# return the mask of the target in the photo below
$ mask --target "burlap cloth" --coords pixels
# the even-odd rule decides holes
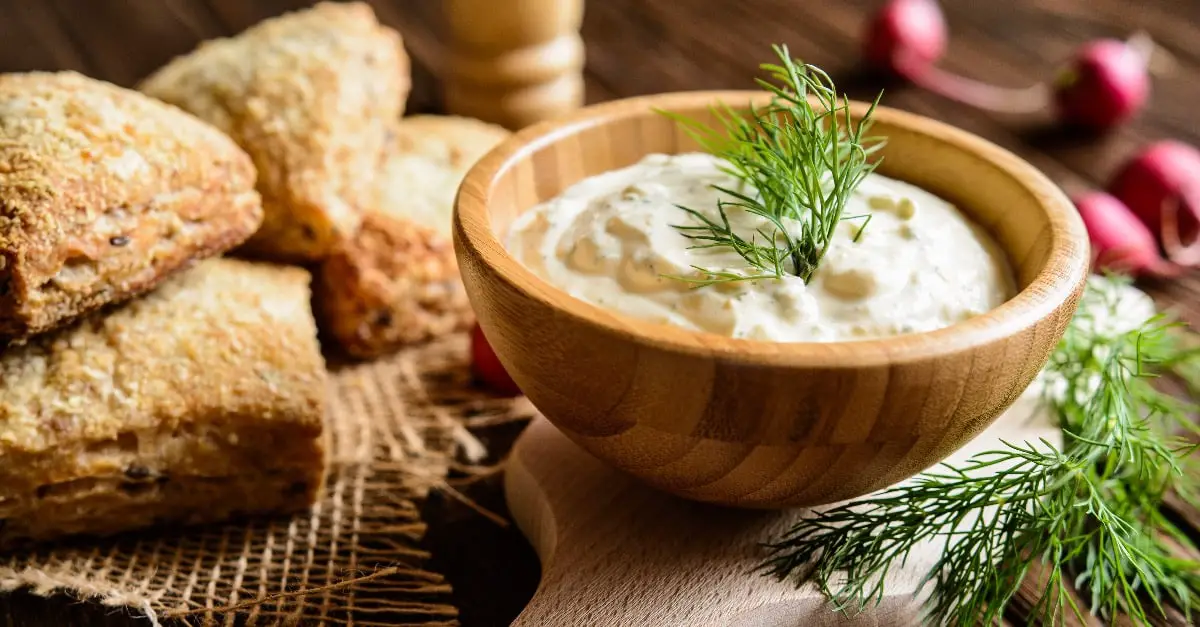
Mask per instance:
[[[323,498],[309,514],[284,519],[245,521],[227,526],[170,530],[41,550],[0,560],[0,591],[27,589],[37,595],[62,593],[144,613],[154,625],[177,623],[220,625],[456,625],[457,610],[449,603],[450,587],[442,576],[421,568],[428,555],[417,547],[425,531],[416,502],[434,488],[453,490],[445,481],[456,456],[479,460],[484,452],[465,427],[529,417],[528,402],[493,398],[469,385],[466,337],[456,336],[373,363],[331,369],[329,422],[331,467]]]

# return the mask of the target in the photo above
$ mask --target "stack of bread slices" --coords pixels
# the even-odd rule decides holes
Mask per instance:
[[[466,169],[507,134],[500,128],[464,118],[402,115],[410,86],[408,61],[399,34],[379,24],[367,5],[327,3],[260,23],[236,37],[207,42],[148,77],[135,92],[68,72],[0,75],[0,508],[0,549],[72,535],[105,535],[149,526],[215,522],[241,516],[302,510],[318,498],[325,472],[325,364],[316,329],[352,357],[374,357],[469,326],[472,316],[459,279],[449,235],[453,198]]]

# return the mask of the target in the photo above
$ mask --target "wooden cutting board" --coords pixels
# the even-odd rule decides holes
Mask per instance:
[[[648,488],[588,455],[542,417],[533,421],[515,445],[506,470],[506,497],[513,517],[542,560],[542,580],[531,602],[513,624],[521,626],[689,626],[700,625],[777,626],[814,626],[846,624],[899,626],[919,624],[919,603],[913,596],[920,578],[937,558],[941,546],[927,545],[910,557],[907,566],[890,573],[885,597],[878,607],[851,620],[833,611],[811,583],[802,587],[761,576],[753,571],[763,556],[758,544],[776,536],[805,513],[800,510],[766,512],[730,509],[686,501]],[[975,440],[948,461],[963,461],[975,452],[1000,445],[999,440],[1018,442],[1043,438],[1056,444],[1061,439],[1044,412],[1036,412],[1036,400],[1023,398]]]

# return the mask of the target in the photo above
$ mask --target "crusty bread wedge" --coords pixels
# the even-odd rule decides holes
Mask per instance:
[[[390,131],[379,174],[371,187],[370,207],[358,234],[337,246],[320,268],[315,293],[315,306],[323,329],[351,355],[362,358],[379,356],[407,345],[468,327],[474,318],[461,284],[450,235],[453,202],[459,185],[471,165],[509,134],[505,129],[473,119],[449,116],[412,116],[398,121]]]
[[[402,113],[410,86],[410,65],[398,33],[379,24],[369,6],[363,3],[322,3],[308,9],[269,19],[232,38],[207,41],[189,54],[176,59],[146,79],[139,87],[145,93],[182,107],[228,133],[255,159],[266,215],[263,227],[244,248],[247,253],[280,261],[309,261],[323,258],[336,242],[357,233],[361,219],[362,193],[379,160],[387,125]]]
[[[144,292],[195,259],[216,255],[243,242],[260,226],[263,214],[251,159],[228,138],[213,127],[177,109],[130,90],[68,72],[0,74],[0,338],[20,338],[53,329],[104,305],[122,301]]]
[[[154,291],[107,314],[88,317],[72,327],[37,337],[0,355],[0,548],[72,535],[106,535],[152,525],[216,522],[240,515],[301,510],[311,504],[321,488],[324,471],[325,370],[310,309],[309,274],[302,269],[215,258],[171,279]]]

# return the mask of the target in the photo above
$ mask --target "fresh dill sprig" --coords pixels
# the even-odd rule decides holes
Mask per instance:
[[[855,613],[881,600],[888,568],[901,564],[918,545],[931,541],[943,551],[921,584],[933,587],[925,609],[932,623],[955,625],[989,624],[999,617],[1036,559],[1049,567],[1033,616],[1047,624],[1062,624],[1070,613],[1082,618],[1087,611],[1108,619],[1122,612],[1140,626],[1165,616],[1168,604],[1189,618],[1200,603],[1200,562],[1175,556],[1172,545],[1196,555],[1196,544],[1161,511],[1166,493],[1195,497],[1197,476],[1188,461],[1194,445],[1172,433],[1182,426],[1195,432],[1190,405],[1155,388],[1153,377],[1171,373],[1196,386],[1200,363],[1195,344],[1161,316],[1152,316],[1131,330],[1111,323],[1122,316],[1121,279],[1092,278],[1079,310],[1039,379],[1046,405],[1056,417],[1064,439],[1061,451],[1047,442],[1006,444],[957,466],[944,466],[875,496],[815,514],[769,546],[766,574],[814,581],[839,610]],[[1085,594],[1082,608],[1068,591],[1072,584]]]
[[[879,96],[856,123],[850,116],[846,97],[840,98],[831,77],[819,68],[792,59],[786,46],[772,47],[781,63],[760,66],[773,80],[756,79],[757,84],[772,95],[769,105],[750,108],[748,118],[725,104],[711,109],[720,129],[678,113],[659,112],[677,121],[706,151],[724,160],[723,170],[738,180],[739,188],[713,187],[733,200],[719,200],[716,220],[689,207],[679,207],[696,222],[675,227],[695,242],[694,248],[726,248],[744,258],[747,269],[697,270],[699,277],[674,277],[701,285],[795,275],[807,282],[819,266],[854,188],[878,165],[868,160],[883,144],[882,138],[866,136]],[[727,211],[742,210],[763,218],[767,225],[750,233],[740,233],[731,226]]]

